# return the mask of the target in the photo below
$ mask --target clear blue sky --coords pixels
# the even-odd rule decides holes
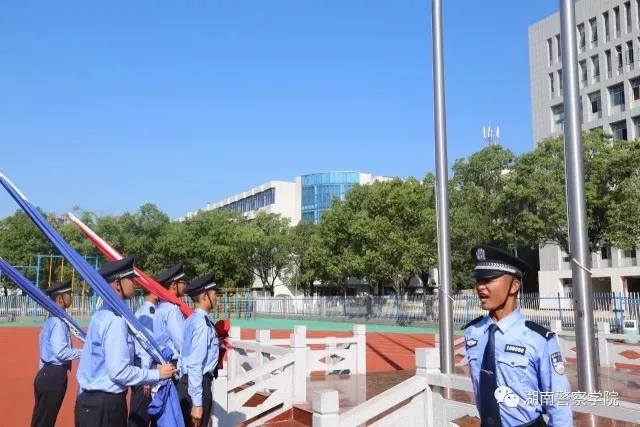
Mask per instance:
[[[426,0],[250,0],[182,2],[173,0],[133,1],[116,0],[93,2],[70,0],[59,2],[4,2],[0,7],[0,168],[33,202],[47,211],[63,213],[76,204],[104,215],[136,210],[143,203],[152,202],[173,217],[270,180],[292,180],[296,175],[331,170],[358,170],[380,175],[421,176],[434,168],[430,1]],[[472,1],[444,2],[445,60],[449,162],[483,148],[482,127],[500,125],[502,144],[519,154],[532,148],[527,27],[557,10],[559,1]],[[0,218],[14,212],[18,205],[3,191],[0,195]]]

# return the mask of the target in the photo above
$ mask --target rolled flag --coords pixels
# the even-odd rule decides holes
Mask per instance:
[[[125,320],[131,333],[155,361],[163,364],[167,363],[158,345],[147,330],[143,326],[133,313],[116,294],[102,276],[74,249],[63,239],[38,211],[6,176],[0,173],[0,183],[25,212],[38,228],[103,300],[119,315]],[[163,423],[157,425],[161,427],[176,426],[180,427],[184,426],[184,420],[181,413],[173,413],[174,405],[168,405],[164,408],[170,412],[163,416]],[[179,402],[177,391],[171,380],[164,380],[169,392],[166,398]]]
[[[48,311],[50,314],[59,318],[68,326],[70,330],[78,339],[84,343],[86,334],[67,312],[62,309],[40,289],[32,283],[14,267],[1,257],[0,259],[0,270],[14,283],[31,298]]]
[[[134,280],[145,289],[163,300],[170,302],[179,306],[182,313],[185,318],[189,316],[193,313],[193,309],[187,305],[184,301],[168,292],[165,288],[141,270],[136,267],[135,271],[141,276]],[[101,238],[85,224],[71,213],[67,213],[69,217],[74,223],[94,244],[104,255],[112,261],[123,259],[124,257]]]

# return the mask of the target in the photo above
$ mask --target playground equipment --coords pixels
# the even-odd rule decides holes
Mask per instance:
[[[41,287],[40,278],[41,280],[41,268],[48,264],[48,267],[46,287],[49,287],[53,283],[57,281],[62,281],[65,277],[64,273],[65,263],[64,257],[60,255],[40,255],[36,255],[36,273],[35,284],[39,287]],[[91,260],[97,270],[100,265],[100,256],[86,255],[82,257],[89,262]],[[75,279],[75,269],[68,267],[71,271],[71,279],[72,289],[74,289]],[[55,277],[54,274],[57,262],[53,261],[59,259],[59,272]],[[86,283],[83,283],[82,292],[83,296],[86,292]]]

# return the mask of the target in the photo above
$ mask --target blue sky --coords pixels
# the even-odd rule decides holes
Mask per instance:
[[[360,170],[378,175],[421,176],[434,168],[430,0],[334,0],[134,1],[115,0],[96,2],[69,0],[62,2],[4,2],[0,7],[0,117],[0,169],[35,203],[47,211],[66,212],[76,204],[101,214],[119,214],[151,201],[173,217],[270,180],[292,180],[296,175],[331,170]],[[482,148],[482,127],[499,125],[502,144],[519,154],[532,148],[527,27],[557,10],[558,1],[474,1],[444,2],[445,71],[449,163]],[[0,196],[0,218],[14,212],[18,205],[4,192]]]

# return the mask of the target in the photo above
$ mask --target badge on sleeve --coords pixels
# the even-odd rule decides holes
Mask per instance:
[[[478,341],[472,338],[471,338],[467,340],[466,339],[467,348],[471,348],[476,346]]]
[[[550,360],[552,365],[555,372],[560,375],[564,375],[565,373],[565,367],[561,352],[556,352],[552,354],[551,353]]]

